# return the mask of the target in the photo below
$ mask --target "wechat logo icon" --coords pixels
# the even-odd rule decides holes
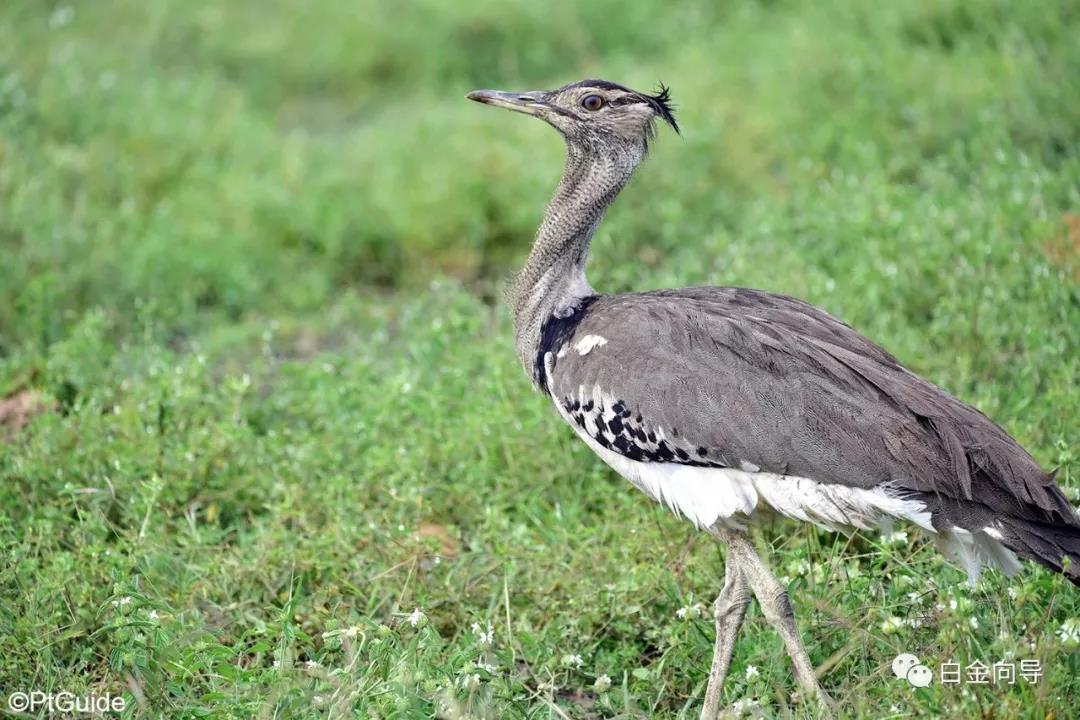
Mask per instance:
[[[918,657],[909,653],[902,653],[895,658],[892,663],[892,669],[897,678],[907,680],[912,686],[922,688],[929,686],[933,679],[933,673],[930,668],[920,663]]]

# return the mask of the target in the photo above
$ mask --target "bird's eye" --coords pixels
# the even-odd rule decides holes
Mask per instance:
[[[604,101],[602,97],[598,95],[593,94],[585,97],[582,101],[582,106],[586,109],[594,112],[602,108],[604,104]]]

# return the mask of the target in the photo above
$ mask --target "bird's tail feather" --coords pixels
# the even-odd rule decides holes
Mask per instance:
[[[998,517],[997,525],[1002,533],[1002,543],[1018,555],[1065,575],[1075,585],[1080,586],[1080,521],[1074,524],[1049,524],[1008,516]]]

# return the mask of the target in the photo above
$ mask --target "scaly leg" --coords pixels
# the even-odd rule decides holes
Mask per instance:
[[[807,698],[814,698],[819,702],[821,717],[832,717],[831,700],[818,683],[813,667],[800,636],[788,594],[758,554],[749,537],[742,532],[729,532],[728,536],[729,558],[733,554],[737,556],[739,565],[761,606],[766,619],[781,637],[792,660],[796,678]]]
[[[729,550],[725,566],[725,585],[714,602],[715,636],[714,652],[700,720],[718,720],[720,708],[720,702],[723,686],[731,661],[736,638],[744,618],[750,598],[747,580],[740,567],[737,555]]]

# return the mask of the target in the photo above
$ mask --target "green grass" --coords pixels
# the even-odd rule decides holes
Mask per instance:
[[[116,0],[67,3],[9,0],[0,9],[0,398],[30,390],[46,410],[0,442],[0,692],[126,693],[129,717],[696,717],[711,654],[712,624],[693,610],[710,602],[723,580],[722,550],[618,479],[572,437],[517,367],[497,284],[522,256],[562,163],[560,139],[544,124],[464,102],[472,87],[542,88],[597,75],[647,89],[658,79],[672,85],[685,135],[665,134],[596,237],[590,279],[604,291],[709,283],[747,285],[803,297],[845,319],[920,372],[997,419],[1078,499],[1080,382],[1080,7],[1071,1],[926,0],[911,3],[797,2],[482,3]],[[1011,582],[991,572],[973,589],[913,531],[906,542],[826,534],[791,522],[762,528],[777,573],[789,578],[800,626],[844,717],[1070,718],[1080,698],[1080,651],[1061,629],[1080,618],[1080,591],[1036,567]],[[754,608],[737,648],[726,700],[757,699],[764,717],[804,717],[780,642]],[[892,677],[889,663],[902,650],[929,662],[1040,658],[1046,673],[1037,685],[911,689]]]

